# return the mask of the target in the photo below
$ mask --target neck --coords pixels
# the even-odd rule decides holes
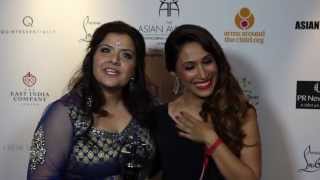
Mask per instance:
[[[112,90],[108,89],[109,90],[104,90],[103,93],[106,100],[106,105],[105,103],[104,107],[109,108],[116,107],[123,104],[122,91],[123,90],[116,89]]]
[[[190,92],[185,92],[180,98],[182,102],[185,107],[190,108],[190,110],[194,110],[198,112],[200,112],[202,107],[203,102],[204,104],[204,99],[200,98],[201,97],[196,96]]]

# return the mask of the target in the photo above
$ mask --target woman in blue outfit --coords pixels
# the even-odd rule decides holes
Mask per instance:
[[[104,24],[95,31],[88,47],[88,51],[84,59],[82,67],[69,84],[70,90],[67,94],[48,106],[37,127],[32,141],[30,158],[27,179],[109,179],[119,179],[122,165],[133,151],[135,158],[146,164],[152,159],[154,152],[154,144],[149,132],[144,114],[152,107],[151,97],[145,86],[144,66],[145,50],[145,43],[142,35],[136,29],[125,23],[117,21]]]
[[[260,178],[261,170],[261,164],[260,139],[255,108],[250,104],[232,73],[222,49],[218,43],[210,33],[205,29],[199,26],[193,25],[183,25],[176,28],[169,36],[165,44],[165,57],[167,70],[176,76],[177,80],[176,84],[177,86],[176,90],[180,90],[180,96],[173,101],[156,108],[153,114],[156,121],[155,132],[155,137],[157,144],[159,164],[162,171],[163,180],[199,180],[203,179],[208,180],[256,180]],[[179,83],[183,85],[179,89]]]

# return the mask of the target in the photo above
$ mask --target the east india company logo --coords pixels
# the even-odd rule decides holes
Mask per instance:
[[[296,104],[296,108],[301,109],[320,109],[320,81],[297,81],[297,85]]]
[[[298,170],[298,172],[302,172],[309,173],[315,172],[320,170],[320,151],[316,152],[311,150],[311,146],[309,145],[305,148],[304,153],[305,167],[303,168]]]
[[[53,28],[44,27],[40,27],[41,24],[36,20],[40,20],[31,16],[30,16],[25,16],[20,19],[20,22],[17,22],[18,26],[16,27],[8,27],[6,28],[0,27],[0,35],[45,35],[52,34],[56,33],[56,30]]]
[[[234,18],[234,20],[235,26],[241,31],[225,31],[224,34],[224,41],[230,43],[253,43],[262,44],[264,43],[265,31],[248,31],[254,27],[256,19],[251,9],[250,9],[246,7],[242,7],[236,14]]]
[[[244,93],[249,99],[251,104],[257,107],[259,104],[259,97],[256,92],[254,88],[253,83],[247,78],[241,78],[239,82],[242,89]]]
[[[173,15],[175,15],[179,16],[180,14],[180,10],[178,2],[178,0],[160,0],[159,15],[159,16],[163,15],[167,15],[165,16],[169,17]]]
[[[296,21],[295,25],[295,29],[298,30],[320,30],[320,21]]]
[[[47,101],[50,96],[49,92],[44,91],[39,89],[37,86],[38,79],[35,75],[30,72],[28,72],[24,75],[23,75],[20,82],[22,82],[25,87],[24,89],[11,91],[10,93],[10,97],[11,97],[13,102],[16,103],[24,105],[38,105]]]
[[[97,27],[101,24],[99,21],[95,21],[91,20],[89,16],[86,16],[82,22],[82,24],[83,34],[84,34],[80,40],[80,42],[90,42],[91,38],[92,38],[92,34]]]

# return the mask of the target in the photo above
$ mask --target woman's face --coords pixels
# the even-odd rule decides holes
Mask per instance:
[[[93,72],[94,76],[98,82],[105,88],[120,89],[126,85],[130,79],[134,74],[136,63],[136,58],[135,47],[132,39],[127,34],[109,33],[105,37],[103,41],[99,44],[93,58]]]
[[[207,97],[212,94],[217,80],[218,70],[215,60],[211,54],[204,50],[200,44],[196,42],[190,42],[183,45],[180,51],[176,65],[176,74],[180,79],[184,87],[184,93],[191,93],[196,96],[202,98]]]

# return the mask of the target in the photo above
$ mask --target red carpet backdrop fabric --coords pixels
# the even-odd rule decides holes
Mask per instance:
[[[0,7],[0,78],[1,82],[0,101],[0,180],[25,180],[29,153],[29,148],[34,129],[46,106],[65,93],[68,81],[72,75],[80,66],[93,30],[107,21],[122,20],[136,27],[144,36],[148,47],[147,70],[150,87],[164,102],[174,98],[171,92],[173,81],[171,76],[164,70],[163,46],[167,36],[178,25],[187,23],[200,25],[208,29],[221,44],[237,78],[251,101],[257,108],[259,125],[261,131],[263,151],[263,180],[320,180],[320,111],[320,0],[284,0],[280,1],[274,0],[265,1],[203,0],[199,1],[187,0],[75,0],[2,0]]]

